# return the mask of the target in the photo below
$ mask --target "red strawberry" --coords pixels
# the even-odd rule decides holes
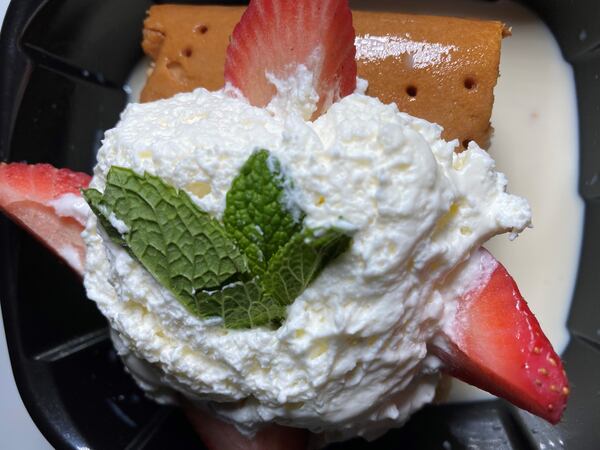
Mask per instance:
[[[445,371],[462,380],[503,398],[553,423],[558,423],[565,408],[569,391],[568,382],[561,360],[542,331],[538,322],[522,297],[514,281],[503,266],[483,248],[473,255],[463,271],[465,280],[470,287],[459,299],[454,321],[446,328],[443,336],[433,344],[432,350],[445,364]]]
[[[285,79],[294,73],[299,64],[304,64],[314,75],[314,85],[320,98],[317,113],[325,111],[333,102],[355,91],[357,70],[355,59],[355,33],[352,23],[352,16],[347,0],[251,0],[249,6],[234,30],[227,51],[225,66],[225,80],[242,91],[251,104],[262,107],[266,106],[276,93],[276,88],[267,80],[266,73],[270,73],[279,79]]]
[[[211,450],[302,450],[307,448],[308,434],[307,430],[292,428],[274,424],[266,426],[257,432],[253,438],[249,438],[243,435],[232,425],[216,418],[209,413],[195,408],[191,405],[187,405],[184,410],[194,429],[198,433],[206,447]]]
[[[64,260],[79,274],[83,274],[83,263],[85,252],[85,245],[80,235],[84,226],[81,219],[75,216],[65,215],[59,215],[52,204],[67,194],[80,196],[80,189],[88,186],[91,177],[87,174],[75,172],[65,169],[57,169],[48,164],[42,164],[30,165],[22,163],[0,163],[0,209],[10,217],[29,231]]]

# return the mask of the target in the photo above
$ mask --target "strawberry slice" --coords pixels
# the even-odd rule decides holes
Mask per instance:
[[[538,322],[521,295],[515,282],[502,265],[487,250],[479,249],[470,259],[459,275],[459,284],[467,287],[460,296],[453,322],[446,326],[440,339],[435,339],[431,349],[445,364],[446,372],[466,382],[483,389],[541,417],[554,424],[559,421],[565,408],[569,391],[568,382],[561,360],[542,331]]]
[[[85,255],[85,245],[80,235],[84,227],[87,208],[80,194],[80,189],[87,187],[91,179],[89,175],[64,169],[58,169],[48,164],[40,164],[30,165],[22,163],[0,163],[0,209],[35,236],[59,256],[78,274],[83,275],[83,263]]]
[[[309,434],[307,430],[282,426],[274,424],[268,425],[257,432],[254,437],[250,438],[243,435],[231,424],[218,419],[209,413],[195,408],[191,404],[185,406],[185,412],[194,429],[200,436],[207,449],[212,450],[306,450]]]
[[[227,52],[225,67],[225,80],[240,90],[253,106],[265,107],[276,93],[275,86],[267,79],[267,72],[282,81],[294,74],[299,64],[304,64],[313,75],[313,84],[319,96],[317,114],[323,112],[336,100],[352,93],[356,87],[357,66],[355,60],[355,33],[352,23],[352,16],[347,0],[251,0],[249,6],[234,29]]]

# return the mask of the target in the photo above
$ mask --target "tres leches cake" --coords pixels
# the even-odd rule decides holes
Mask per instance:
[[[372,438],[405,422],[412,413],[433,399],[440,373],[447,373],[496,394],[554,423],[559,422],[570,390],[562,364],[505,268],[481,246],[492,236],[507,232],[513,238],[531,224],[531,211],[526,200],[506,192],[507,178],[495,170],[494,160],[474,142],[457,154],[458,140],[443,140],[441,126],[400,111],[397,105],[366,94],[366,83],[357,78],[359,46],[346,0],[309,1],[253,0],[234,28],[224,58],[224,88],[216,90],[201,88],[166,99],[127,106],[117,127],[107,132],[92,177],[45,165],[7,164],[0,165],[0,204],[7,213],[37,235],[84,277],[87,293],[109,320],[116,348],[138,384],[161,403],[186,401],[232,424],[249,437],[269,422],[307,429],[329,442],[357,436]],[[377,20],[375,15],[362,14],[365,25]],[[503,26],[495,24],[498,48]]]
[[[502,37],[509,35],[509,29],[499,21],[494,21],[355,10],[353,14],[353,22],[356,32],[356,55],[358,76],[368,81],[367,95],[379,98],[383,103],[396,103],[400,110],[443,126],[442,137],[447,140],[457,139],[464,149],[472,139],[483,148],[488,147],[492,129],[490,123],[493,101],[493,89],[497,82]],[[214,90],[222,88],[224,84],[223,66],[231,32],[246,8],[211,5],[180,5],[167,4],[151,6],[144,24],[142,48],[154,63],[140,97],[142,102],[168,98],[177,93],[190,91],[198,87]]]

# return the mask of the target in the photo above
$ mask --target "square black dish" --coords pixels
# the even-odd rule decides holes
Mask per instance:
[[[175,445],[180,449],[203,447],[179,411],[148,401],[125,372],[109,341],[106,323],[92,302],[87,301],[79,279],[30,237],[2,218],[0,233],[2,265],[0,295],[11,360],[18,386],[29,412],[48,440],[57,448],[128,449],[157,449]],[[104,131],[115,124],[128,99],[123,87],[132,68],[142,55],[139,47],[141,23],[151,0],[21,0],[11,3],[0,40],[0,106],[0,160],[44,162],[90,173]],[[333,448],[354,448],[487,449],[556,448],[597,449],[600,445],[600,306],[596,293],[600,291],[600,134],[600,7],[593,1],[537,0],[525,2],[547,22],[560,44],[565,57],[574,67],[578,95],[580,138],[580,173],[579,191],[586,203],[584,237],[577,283],[568,324],[572,339],[563,355],[572,385],[572,395],[563,420],[556,428],[501,401],[428,407],[415,415],[407,425],[370,444],[361,441],[339,444]],[[37,276],[33,284],[29,274]]]

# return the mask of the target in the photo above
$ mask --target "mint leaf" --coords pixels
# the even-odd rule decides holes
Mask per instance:
[[[121,235],[112,225],[108,219],[102,212],[102,202],[103,194],[99,191],[92,188],[82,190],[82,194],[84,198],[89,205],[95,215],[97,216],[101,226],[106,232],[110,239],[116,244],[123,247],[127,247],[127,244]]]
[[[279,326],[285,317],[285,309],[263,292],[257,279],[244,282],[236,282],[215,291],[203,291],[197,294],[198,306],[206,317],[219,316],[223,318],[225,327],[235,329],[250,328],[265,325]]]
[[[91,206],[103,219],[103,227],[111,213],[126,224],[128,231],[121,237],[136,258],[153,276],[179,299],[188,304],[195,292],[204,289],[218,288],[248,271],[246,261],[220,224],[196,206],[185,192],[169,186],[157,177],[146,174],[141,176],[128,169],[112,166],[108,173],[106,187],[100,201],[97,193],[89,192],[85,199],[91,199]]]
[[[250,156],[228,193],[223,225],[199,208],[185,192],[168,185],[159,178],[148,174],[139,175],[129,169],[112,166],[108,173],[104,193],[91,189],[83,191],[83,195],[111,239],[123,247],[191,313],[201,318],[222,317],[225,327],[235,329],[262,326],[279,326],[286,316],[286,309],[320,273],[326,265],[348,248],[351,238],[337,229],[303,230],[303,213],[292,214],[284,205],[285,181],[278,162],[264,149]]]
[[[286,208],[284,186],[286,182],[281,171],[280,162],[266,150],[259,150],[250,157],[241,169],[240,173],[234,180],[226,198],[226,207],[224,212],[223,221],[227,231],[234,238],[249,260],[250,267],[253,272],[259,274],[266,270],[268,261],[277,252],[279,248],[287,243],[295,233],[300,232],[302,218],[299,213],[295,215]]]
[[[290,305],[319,274],[325,266],[348,248],[351,238],[340,231],[335,229],[313,231],[305,230],[296,234],[291,240],[276,253],[270,261],[268,269],[262,278],[265,290],[270,293],[280,305]]]

